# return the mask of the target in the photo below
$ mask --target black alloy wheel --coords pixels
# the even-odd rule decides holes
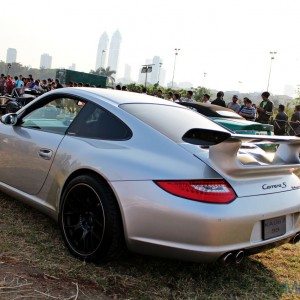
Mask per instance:
[[[116,200],[111,191],[106,184],[90,176],[82,175],[70,181],[63,194],[61,207],[59,217],[59,221],[64,240],[71,253],[77,257],[86,261],[101,262],[117,258],[123,248],[123,232],[120,214]]]

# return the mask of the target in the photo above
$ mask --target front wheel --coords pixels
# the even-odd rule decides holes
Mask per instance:
[[[69,182],[63,194],[59,216],[59,223],[65,243],[72,254],[82,260],[96,262],[102,262],[114,259],[118,257],[123,249],[124,242],[121,218],[117,202],[112,192],[106,184],[91,176],[87,175],[82,175],[75,178]]]

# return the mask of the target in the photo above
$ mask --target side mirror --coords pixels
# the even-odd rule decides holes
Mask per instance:
[[[6,114],[2,116],[1,117],[1,122],[6,125],[16,125],[16,124],[18,120],[18,115],[15,113],[8,113],[10,114]]]

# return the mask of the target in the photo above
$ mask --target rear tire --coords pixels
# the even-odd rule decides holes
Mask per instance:
[[[63,192],[59,215],[59,223],[65,243],[71,253],[78,258],[85,261],[98,263],[104,262],[118,258],[124,248],[124,240],[121,216],[117,202],[112,192],[106,184],[98,179],[88,175],[81,175],[71,180]]]

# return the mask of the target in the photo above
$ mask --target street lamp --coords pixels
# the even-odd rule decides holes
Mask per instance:
[[[270,80],[272,67],[272,61],[274,60],[275,56],[277,53],[276,51],[271,51],[269,52],[270,54],[270,58],[271,58],[270,62],[270,66],[268,79],[267,90],[268,92]]]
[[[142,65],[141,73],[145,73],[146,74],[145,77],[145,87],[146,89],[147,81],[147,74],[151,72],[152,72],[152,66],[155,64],[145,64],[147,65]]]
[[[102,65],[103,54],[106,52],[106,49],[103,49],[101,55],[101,57],[100,68],[103,68]],[[100,69],[100,70],[101,70],[102,69]]]
[[[178,53],[180,50],[180,48],[176,48],[173,50],[175,50],[174,65],[173,70],[173,74],[172,79],[171,88],[173,88],[174,81],[175,69],[176,64],[176,60]]]
[[[161,61],[159,64],[159,68],[158,79],[158,83],[157,81],[158,85],[160,81],[160,76],[161,68],[163,64]]]
[[[206,83],[206,78],[207,74],[205,71],[203,74],[203,87],[205,87]]]

